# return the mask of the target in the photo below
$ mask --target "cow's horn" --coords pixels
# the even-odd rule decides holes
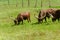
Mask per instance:
[[[35,13],[34,16],[34,17],[38,19],[38,15],[37,17]]]
[[[49,13],[49,14],[53,19],[53,15]]]
[[[40,17],[39,19],[43,19],[46,15],[45,13],[45,15]]]
[[[10,19],[12,20],[16,20],[11,16]]]

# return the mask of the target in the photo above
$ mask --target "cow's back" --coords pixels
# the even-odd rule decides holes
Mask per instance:
[[[55,14],[56,16],[56,17],[60,18],[60,10],[56,10]]]
[[[19,16],[23,18],[25,21],[29,16],[30,18],[30,12],[22,12],[22,14],[21,12]]]

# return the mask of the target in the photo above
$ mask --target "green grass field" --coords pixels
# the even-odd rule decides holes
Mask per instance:
[[[35,12],[40,10],[40,0],[38,0],[38,4],[36,8],[34,8],[34,3],[35,1],[30,0],[31,4],[30,4],[30,7],[28,7],[26,1],[24,1],[24,7],[23,8],[21,7],[21,1],[20,2],[18,1],[18,7],[16,7],[16,5],[15,5],[16,1],[13,0],[14,1],[10,0],[10,5],[8,6],[7,2],[8,3],[7,0],[4,1],[4,0],[2,1],[2,0],[0,1],[0,40],[60,40],[60,22],[57,21],[53,23],[51,20],[51,18],[50,19],[47,19],[47,22],[44,21],[43,23],[40,24],[36,24],[37,21],[37,19],[34,17],[34,14],[37,14],[38,15],[38,12]],[[20,25],[14,25],[13,20],[10,19],[10,16],[13,16],[13,18],[16,18],[16,17],[20,12],[30,11],[31,12],[31,23],[29,23],[26,20],[24,20],[24,24],[22,25],[21,23]],[[56,0],[53,0],[51,2],[52,3],[52,7],[56,7],[56,8],[59,8],[59,6],[57,6],[57,3],[59,5],[59,2],[60,0],[57,1]],[[43,1],[45,5],[47,5],[49,3],[46,0]],[[43,8],[47,9],[48,8],[48,6],[45,6]],[[54,4],[54,3],[56,3]],[[12,4],[14,4],[12,5]],[[56,4],[56,6],[55,5]],[[33,4],[32,3],[33,3]],[[26,4],[26,5],[25,4]],[[54,5],[54,6],[53,5]],[[57,7],[56,6],[57,6]]]

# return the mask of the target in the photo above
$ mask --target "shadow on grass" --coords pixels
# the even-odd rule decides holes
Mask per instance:
[[[36,23],[32,23],[32,25],[42,24],[46,25],[50,25],[50,23],[48,22],[40,22],[42,23],[34,22]]]
[[[47,22],[46,24],[45,22],[45,25],[49,25],[51,24]]]
[[[13,24],[10,26],[14,26],[25,25],[23,24],[16,24],[18,25]]]
[[[41,24],[50,25],[50,22],[44,22]]]
[[[37,23],[39,22],[35,22],[30,24],[31,25],[40,25],[38,24],[45,25],[50,25],[52,23],[48,22],[43,22]],[[19,24],[17,25],[13,24],[11,25],[12,27],[17,26],[24,25],[25,23],[21,24]]]
[[[34,22],[36,23],[32,23],[32,25],[40,24],[42,23]]]

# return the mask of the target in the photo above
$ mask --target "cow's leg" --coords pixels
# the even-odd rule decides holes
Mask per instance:
[[[30,23],[31,21],[31,19],[29,18]]]
[[[48,20],[50,17],[51,16],[48,16]]]
[[[58,20],[59,22],[59,17]]]
[[[29,24],[29,19],[27,19],[27,20]]]
[[[43,19],[38,20],[41,22],[39,23],[43,23]]]
[[[48,22],[46,20],[46,16],[45,18],[45,22]]]
[[[44,22],[40,19],[38,19],[38,24],[42,22],[40,21]]]
[[[56,20],[56,18],[52,18],[52,22],[55,22]]]
[[[21,22],[22,20],[22,24],[23,24],[23,20],[24,20],[22,16]]]
[[[27,20],[29,24],[30,19],[28,17]]]
[[[28,17],[27,20],[29,22],[31,22],[30,17]]]
[[[22,23],[23,25],[23,21],[22,19]]]
[[[18,26],[20,23],[20,21],[18,21]]]

